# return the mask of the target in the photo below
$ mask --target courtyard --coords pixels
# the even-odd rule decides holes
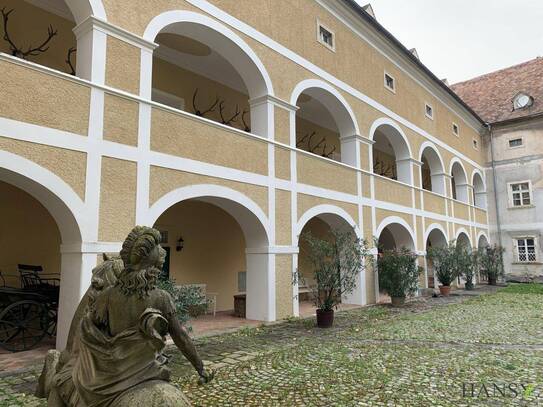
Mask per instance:
[[[511,285],[497,290],[484,286],[471,293],[460,290],[449,298],[416,298],[400,309],[384,305],[348,310],[337,313],[334,327],[326,330],[314,328],[314,319],[294,319],[274,325],[242,328],[236,332],[196,339],[196,344],[207,366],[216,372],[212,383],[199,387],[196,374],[177,351],[170,349],[173,381],[180,386],[195,406],[415,406],[541,405],[543,389],[543,327],[543,288],[536,285]],[[37,365],[13,373],[3,372],[0,378],[0,406],[45,406],[47,402],[34,398],[31,394],[41,367]]]

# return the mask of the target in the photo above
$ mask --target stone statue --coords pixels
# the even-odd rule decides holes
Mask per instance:
[[[160,245],[160,231],[147,227],[137,226],[130,233],[123,244],[120,257],[106,258],[103,264],[94,269],[91,286],[82,300],[73,319],[66,350],[61,353],[52,350],[47,357],[36,394],[48,398],[48,407],[75,406],[97,407],[116,406],[134,406],[135,402],[142,406],[186,406],[190,405],[181,391],[169,383],[170,371],[166,366],[167,358],[161,353],[165,346],[165,335],[169,334],[178,348],[194,367],[200,376],[200,383],[205,383],[212,379],[212,375],[205,371],[201,360],[190,338],[176,317],[176,309],[171,297],[166,291],[158,289],[156,285],[165,257],[165,251]]]

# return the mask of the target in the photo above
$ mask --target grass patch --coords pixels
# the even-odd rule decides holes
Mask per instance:
[[[536,294],[543,295],[543,284],[533,283],[511,283],[507,287],[500,290],[501,293],[520,294]]]

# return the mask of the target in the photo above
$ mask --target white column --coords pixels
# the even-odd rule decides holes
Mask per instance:
[[[61,351],[65,348],[72,319],[81,299],[90,285],[92,270],[96,265],[97,261],[97,253],[68,252],[61,252],[61,279],[57,326],[56,348]]]
[[[469,203],[470,202],[469,193],[469,189],[470,185],[466,183],[462,183],[464,184],[455,184],[456,188],[456,198],[457,200],[465,203]]]
[[[358,135],[354,135],[350,136],[345,136],[340,138],[341,148],[341,161],[346,164],[350,165],[357,168],[360,168],[360,145],[362,137]]]
[[[275,125],[274,120],[274,98],[268,95],[267,95],[249,100],[251,119],[251,133],[255,134],[262,137],[270,139],[274,139],[274,129]]]
[[[432,190],[434,192],[443,195],[447,195],[446,192],[446,174],[442,172],[443,173],[439,173],[431,174]]]
[[[246,280],[246,319],[264,321],[274,321],[276,318],[275,295],[275,254],[269,253],[267,248],[261,249],[246,249],[246,256],[247,269]]]
[[[105,32],[98,28],[98,20],[91,16],[78,25],[73,29],[77,42],[77,50],[76,75],[81,78],[85,79],[98,84],[104,84],[105,80],[106,53],[107,45],[107,36]]]

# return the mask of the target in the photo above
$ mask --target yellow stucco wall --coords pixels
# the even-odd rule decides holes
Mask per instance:
[[[274,108],[275,132],[275,140],[286,145],[290,145],[290,112],[280,107],[276,106]]]
[[[464,203],[457,201],[455,201],[453,205],[454,205],[454,215],[457,219],[458,218],[466,220],[469,220],[469,206]]]
[[[140,49],[128,43],[108,35],[107,41],[106,62],[106,85],[134,94],[139,94],[140,56]]]
[[[138,128],[139,106],[135,101],[105,93],[104,104],[104,125],[103,136],[105,140],[112,141],[133,146],[137,146],[138,142]]]
[[[345,210],[353,219],[356,223],[358,218],[358,209],[356,205],[344,202],[323,198],[310,195],[302,194],[298,194],[298,217],[299,219],[310,209],[319,205],[333,205]]]
[[[107,157],[102,157],[101,185],[99,219],[99,238],[101,241],[112,242],[123,241],[135,224],[136,196],[136,176],[137,168],[135,163],[131,162]]]
[[[431,212],[443,215],[445,215],[446,202],[445,198],[438,196],[427,191],[423,191],[424,207],[425,210]]]
[[[291,193],[288,191],[276,190],[276,209],[275,207],[276,215],[276,243],[279,245],[292,245],[291,228]]]
[[[87,136],[90,100],[90,87],[53,76],[6,61],[0,61],[0,89],[2,89],[2,96],[0,100],[0,116],[7,118],[74,133]]]
[[[40,144],[10,139],[0,136],[0,149],[6,151],[13,153],[34,162],[55,174],[65,182],[78,194],[81,199],[85,199],[86,165],[86,155],[85,153],[53,147]]]
[[[301,183],[328,189],[352,194],[356,194],[357,190],[356,171],[346,167],[337,164],[331,161],[303,153],[297,153],[297,166],[298,182]]]
[[[288,180],[290,179],[290,150],[279,147],[275,148],[275,174],[277,178]]]
[[[375,187],[375,199],[382,201],[394,203],[405,206],[412,206],[412,188],[408,186],[383,177],[374,177]]]
[[[292,255],[276,255],[275,259],[276,265],[276,319],[283,319],[293,314],[293,289],[292,282],[293,284],[292,267]]]

